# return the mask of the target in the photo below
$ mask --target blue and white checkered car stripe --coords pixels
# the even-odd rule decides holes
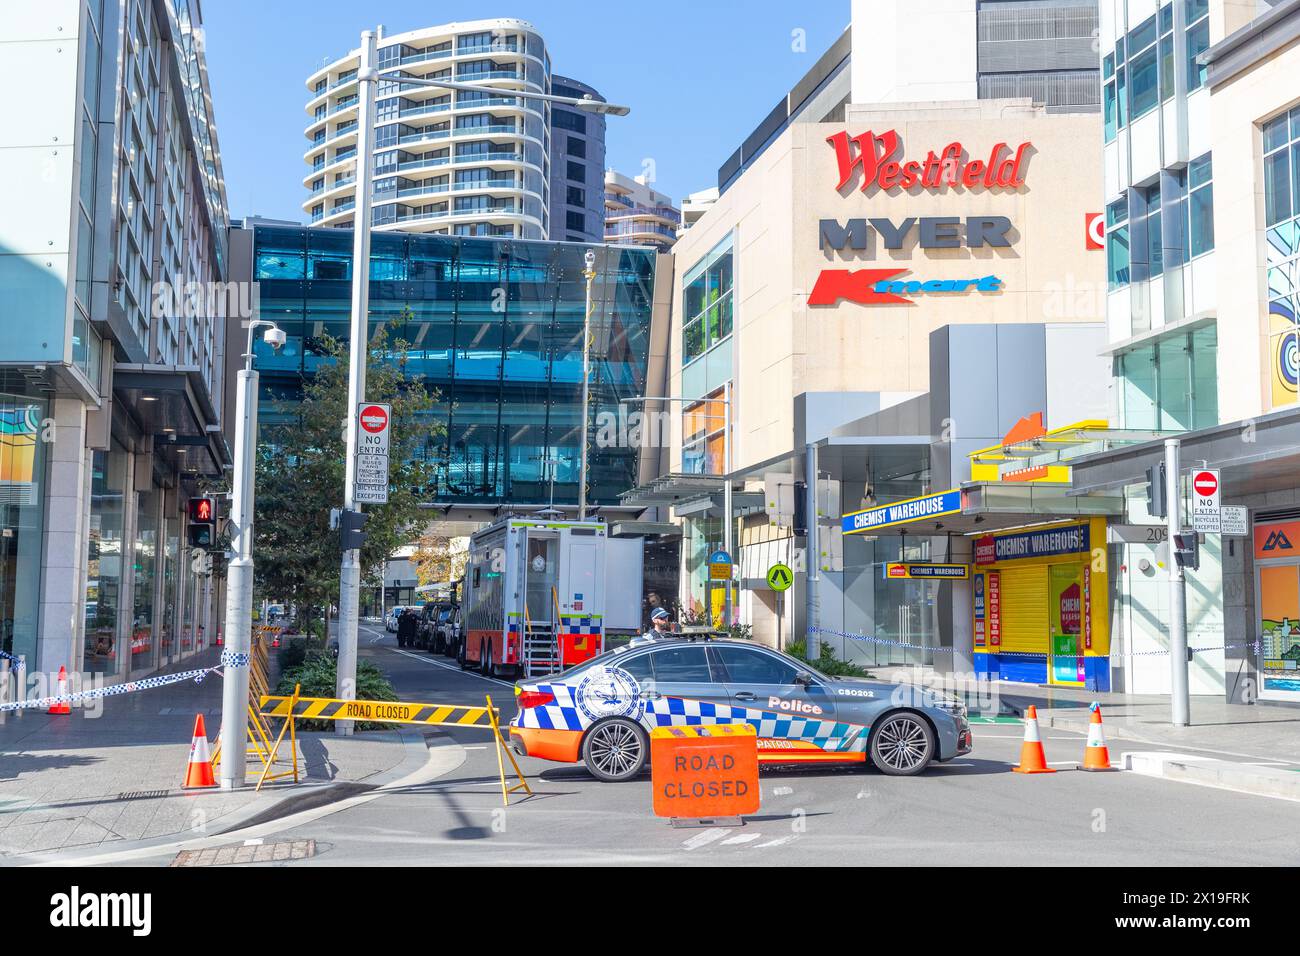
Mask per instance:
[[[868,728],[862,725],[823,720],[759,709],[717,704],[689,698],[667,696],[644,700],[644,711],[640,722],[648,730],[656,727],[746,723],[754,727],[759,738],[804,740],[830,752],[861,752],[866,750]],[[590,724],[578,708],[570,686],[563,684],[537,684],[536,690],[554,695],[555,702],[521,710],[513,722],[516,727],[584,731]]]

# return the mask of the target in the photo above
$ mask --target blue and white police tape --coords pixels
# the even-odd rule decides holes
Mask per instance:
[[[116,685],[68,694],[1,704],[0,711],[12,711],[27,709],[47,708],[57,703],[73,703],[123,694],[160,687],[189,680],[199,683],[210,673],[214,672],[217,668],[207,668],[171,674],[149,677]]]
[[[227,650],[223,650],[220,656],[220,663],[222,666],[239,667],[248,667],[251,659],[249,653],[245,652],[236,652]]]
[[[22,659],[10,653],[0,650],[0,660],[7,660],[11,662],[16,666],[24,664],[23,663]]]
[[[934,653],[952,653],[954,649],[950,647],[939,647],[931,645],[923,645],[859,634],[855,634],[812,626],[808,633],[829,635],[861,643],[868,643],[885,646],[930,651]],[[1261,643],[1254,641],[1206,647],[1194,647],[1188,649],[1193,653],[1205,653],[1241,649],[1249,649],[1258,654]],[[980,653],[996,653],[1001,656],[1046,657],[1076,658],[1083,655],[1076,653],[1058,655],[1050,652],[1033,652],[1002,650],[994,650],[986,647],[979,650]],[[1148,651],[1133,651],[1127,656],[1162,656],[1171,653],[1167,648]]]

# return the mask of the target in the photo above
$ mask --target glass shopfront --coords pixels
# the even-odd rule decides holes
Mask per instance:
[[[158,528],[160,493],[155,489],[138,495],[138,506],[134,544],[133,571],[133,621],[130,648],[132,672],[151,670],[157,665],[158,648],[155,632],[156,615],[155,604],[158,565],[159,535]]]
[[[122,668],[122,655],[118,649],[118,622],[122,596],[124,511],[128,453],[115,442],[111,451],[96,451],[93,456],[84,631],[85,639],[84,668],[89,671],[110,675],[119,673]]]
[[[34,667],[38,621],[42,546],[45,445],[41,440],[41,423],[45,417],[45,403],[14,395],[0,393],[0,647],[7,653],[26,656],[30,666]]]
[[[157,632],[160,663],[167,663],[176,652],[176,616],[178,596],[179,520],[174,517],[167,517],[164,523],[164,536],[163,540],[161,604]]]

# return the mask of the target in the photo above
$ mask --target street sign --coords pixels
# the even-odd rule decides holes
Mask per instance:
[[[726,581],[732,579],[732,561],[730,556],[725,550],[718,550],[709,555],[709,581]]]
[[[883,565],[882,574],[885,579],[908,580],[967,580],[970,576],[970,566],[964,564],[894,562]]]
[[[1246,536],[1249,532],[1249,525],[1248,508],[1244,506],[1224,506],[1221,510],[1221,531],[1222,535],[1239,536]]]
[[[385,504],[388,500],[389,450],[391,416],[391,405],[384,403],[365,402],[357,407],[357,441],[355,465],[354,498],[358,504]]]
[[[1192,521],[1193,529],[1198,532],[1221,533],[1221,487],[1219,471],[1212,469],[1201,469],[1192,472]]]
[[[769,568],[766,577],[768,587],[775,592],[784,592],[793,584],[793,573],[790,567],[782,563],[777,563]]]

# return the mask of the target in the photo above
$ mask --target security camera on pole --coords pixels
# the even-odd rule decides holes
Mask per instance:
[[[247,733],[249,663],[253,598],[253,561],[252,554],[255,468],[257,432],[258,372],[253,369],[253,333],[259,327],[267,327],[262,339],[274,350],[285,345],[286,334],[272,322],[254,318],[249,324],[244,368],[238,373],[230,526],[234,556],[228,566],[224,633],[226,642],[222,652],[223,686],[221,749],[226,758],[220,764],[221,789],[235,789],[245,784],[245,740]],[[209,501],[208,518],[215,517]]]

